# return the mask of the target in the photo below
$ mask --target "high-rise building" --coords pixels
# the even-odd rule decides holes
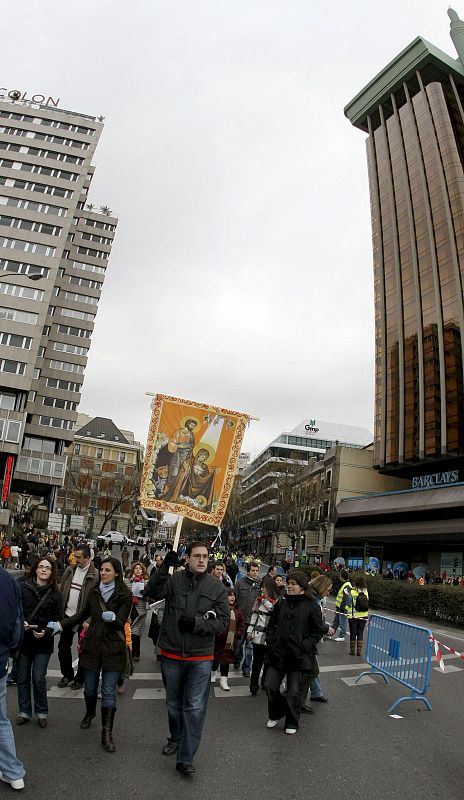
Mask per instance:
[[[25,492],[39,499],[51,510],[57,486],[62,485],[65,472],[65,447],[72,440],[93,328],[117,222],[108,207],[95,208],[86,202],[94,171],[92,160],[103,126],[103,119],[58,108],[59,102],[36,94],[29,101],[24,93],[0,89],[0,479],[2,483],[1,507],[6,505],[10,491]]]
[[[438,571],[449,562],[462,561],[462,539],[464,532],[464,175],[464,24],[450,8],[451,34],[460,58],[455,60],[419,36],[399,54],[347,105],[345,112],[352,124],[368,134],[367,151],[372,223],[375,299],[376,381],[374,439],[374,465],[383,473],[411,480],[409,488],[339,503],[336,544],[377,543],[384,558],[394,561],[401,557],[411,566],[424,564]]]
[[[375,463],[381,470],[397,470],[408,476],[418,465],[435,460],[451,461],[464,455],[464,394],[463,367],[464,308],[463,299],[464,261],[464,69],[460,60],[454,60],[421,38],[417,38],[375,77],[346,107],[345,112],[353,125],[368,133],[367,148],[373,239],[376,327]]]

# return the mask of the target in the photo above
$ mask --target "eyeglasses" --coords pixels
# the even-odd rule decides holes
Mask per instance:
[[[40,565],[36,568],[38,569],[47,571],[51,571],[52,569],[53,568],[49,565]]]

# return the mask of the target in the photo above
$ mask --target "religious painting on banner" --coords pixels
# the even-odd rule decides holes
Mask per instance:
[[[217,407],[157,394],[153,402],[141,483],[140,503],[142,507],[182,515],[206,524],[219,525],[225,513],[232,489],[243,437],[249,416]]]

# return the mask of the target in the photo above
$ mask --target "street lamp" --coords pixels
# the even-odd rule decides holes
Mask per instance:
[[[23,275],[23,277],[25,277],[34,282],[42,279],[45,276],[42,274],[35,273],[30,275],[28,274]],[[6,273],[0,274],[0,277],[6,277],[11,276],[16,277],[22,273],[6,272]]]

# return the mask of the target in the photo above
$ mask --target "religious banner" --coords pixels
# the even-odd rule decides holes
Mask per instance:
[[[153,402],[141,483],[140,503],[143,508],[178,514],[209,525],[220,525],[226,510],[232,489],[243,436],[249,419],[247,415],[216,407],[162,395],[156,395]]]

